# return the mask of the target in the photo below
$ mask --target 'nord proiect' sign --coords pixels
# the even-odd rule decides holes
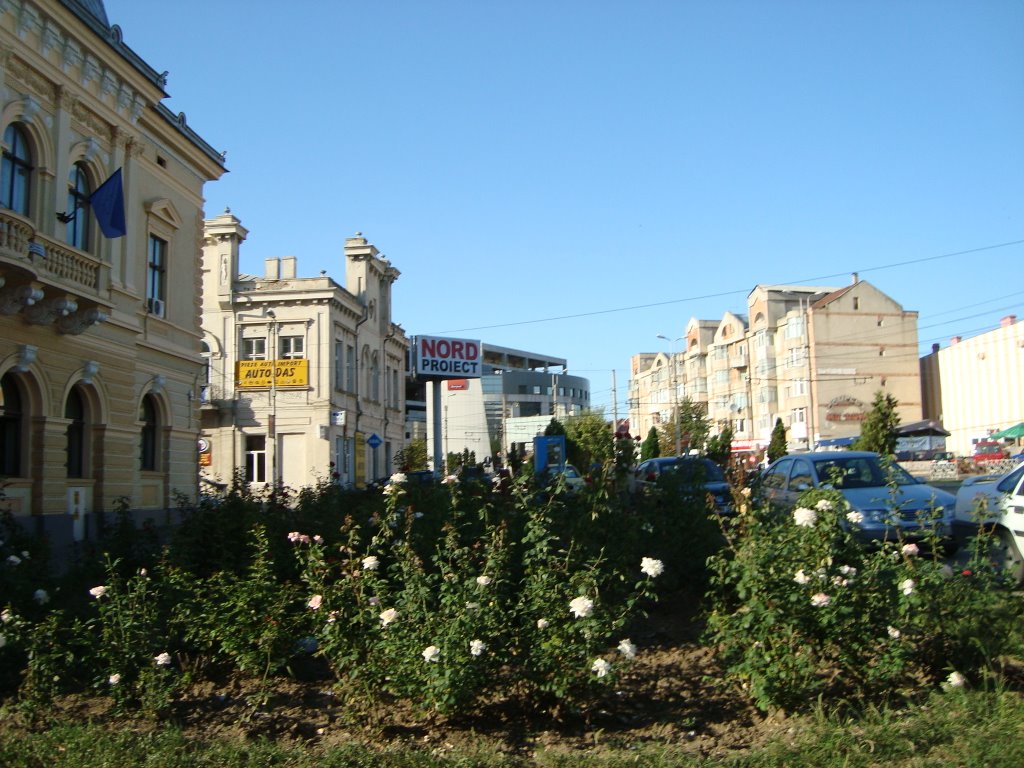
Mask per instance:
[[[426,336],[417,336],[415,347],[416,358],[415,363],[416,374],[422,377],[443,379],[452,378],[479,378],[481,374],[482,351],[480,342],[476,340],[457,339]]]

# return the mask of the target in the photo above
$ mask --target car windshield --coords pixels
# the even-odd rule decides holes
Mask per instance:
[[[684,481],[717,482],[724,482],[725,478],[722,469],[712,461],[705,459],[695,459],[693,460],[684,460],[668,463],[662,466],[662,474],[675,476]]]
[[[814,462],[815,470],[821,483],[830,483],[837,489],[880,487],[893,483],[900,485],[911,485],[916,483],[913,477],[895,463],[883,468],[877,457],[863,457],[821,459]]]

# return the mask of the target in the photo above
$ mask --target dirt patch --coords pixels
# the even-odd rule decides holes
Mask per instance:
[[[251,704],[260,689],[255,681],[236,680],[198,684],[174,706],[169,721],[197,740],[265,738],[327,747],[344,743],[361,742],[377,750],[394,743],[414,744],[438,753],[483,747],[526,757],[539,749],[575,751],[653,744],[668,745],[696,755],[711,756],[745,750],[764,742],[789,725],[759,713],[740,692],[724,684],[713,652],[699,642],[701,626],[681,602],[660,604],[634,640],[641,649],[635,661],[598,702],[587,710],[555,716],[501,701],[484,704],[473,714],[449,718],[425,717],[399,702],[375,712],[356,712],[336,696],[326,675],[318,675],[315,666],[300,671],[300,679],[275,679],[271,696],[262,707]],[[54,716],[60,720],[101,722],[119,730],[148,730],[159,724],[112,714],[110,699],[69,696],[56,701]]]

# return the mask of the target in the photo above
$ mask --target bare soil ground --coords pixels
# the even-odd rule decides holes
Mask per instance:
[[[641,649],[634,664],[610,686],[604,698],[586,711],[554,716],[499,701],[482,706],[474,715],[451,718],[425,717],[402,705],[389,706],[386,711],[356,714],[333,693],[329,682],[310,671],[296,679],[275,680],[272,698],[255,711],[247,699],[258,689],[254,682],[232,680],[220,685],[205,683],[194,688],[187,697],[176,703],[169,721],[199,741],[217,738],[261,738],[328,746],[349,742],[365,742],[379,749],[395,743],[421,746],[439,754],[458,749],[485,748],[525,757],[540,749],[574,751],[654,744],[667,745],[693,755],[716,756],[750,748],[789,727],[786,721],[763,716],[737,691],[724,684],[712,651],[699,642],[700,625],[680,603],[664,602],[658,605],[642,631],[632,638]],[[61,720],[92,720],[120,730],[153,728],[158,724],[111,714],[109,699],[66,696],[57,703],[54,715]]]

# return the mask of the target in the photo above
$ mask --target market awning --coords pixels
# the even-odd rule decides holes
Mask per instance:
[[[989,436],[990,439],[1018,439],[1024,436],[1024,421],[1004,430],[994,433]]]
[[[816,444],[818,448],[833,447],[844,447],[852,445],[858,438],[856,437],[842,437],[838,438],[830,438],[819,440]]]
[[[945,430],[940,422],[933,420],[923,420],[905,424],[901,424],[897,429],[897,434],[901,436],[924,436],[928,435],[941,436],[950,436],[951,433]]]

